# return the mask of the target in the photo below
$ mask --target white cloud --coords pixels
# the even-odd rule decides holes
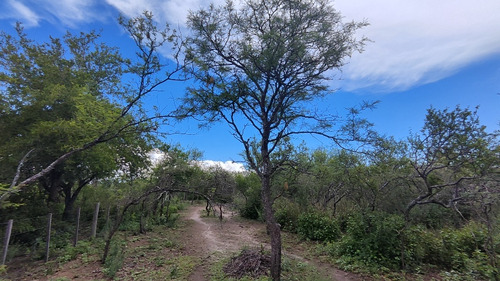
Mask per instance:
[[[231,161],[227,161],[201,160],[195,160],[194,164],[204,169],[208,169],[214,167],[219,167],[227,171],[231,172],[235,172],[239,173],[247,171],[243,164],[237,162]],[[148,151],[148,156],[151,161],[151,166],[154,167],[161,163],[161,161],[165,159],[165,153],[157,149],[155,149],[149,152]]]
[[[366,19],[371,25],[358,32],[374,41],[367,45],[363,54],[355,54],[348,64],[343,68],[341,86],[346,90],[354,90],[368,87],[373,91],[403,90],[414,86],[431,82],[447,77],[467,65],[499,52],[500,48],[500,18],[497,13],[500,9],[500,1],[494,0],[465,1],[459,0],[382,0],[376,1],[354,0],[334,0],[334,6],[342,13],[345,21],[355,20],[360,21]],[[139,0],[106,0],[111,4],[129,16],[135,15],[142,10],[162,11],[160,17],[175,25],[184,25],[189,10],[195,10],[207,5],[208,1],[194,0],[143,1]],[[215,4],[224,3],[219,0]]]
[[[98,0],[8,0],[0,5],[0,10],[4,10],[1,16],[3,18],[13,19],[17,21],[21,21],[26,27],[38,26],[41,20],[45,20],[57,24],[61,24],[65,27],[76,27],[81,23],[87,23],[102,19],[107,16],[102,7],[98,7]]]
[[[221,161],[205,160],[200,160],[202,161],[197,161],[197,165],[198,165],[202,168],[220,167],[221,168],[230,172],[239,172],[239,173],[247,171],[244,166],[243,164],[232,161],[224,161],[226,162]]]
[[[368,87],[370,92],[376,89],[383,91],[401,90],[447,77],[467,65],[500,53],[500,15],[500,0],[479,0],[475,1],[455,0],[381,0],[377,1],[355,0],[334,0],[334,5],[342,13],[345,21],[355,20],[360,21],[366,19],[371,25],[358,32],[374,41],[366,46],[363,54],[355,54],[348,64],[343,68],[340,85],[344,90],[354,90]],[[137,16],[145,10],[153,11],[160,21],[167,21],[176,27],[184,28],[188,12],[197,10],[208,5],[211,1],[195,0],[107,0],[103,2],[96,0],[6,0],[0,7],[7,6],[12,13],[9,17],[20,19],[31,25],[37,25],[42,18],[54,17],[67,26],[74,26],[81,22],[90,22],[110,15],[102,9],[104,3],[129,17]],[[7,18],[9,14],[4,11],[0,17]],[[215,4],[222,4],[225,0],[215,0]]]
[[[156,167],[161,161],[165,159],[165,153],[164,153],[158,149],[153,149],[153,150],[147,153],[149,158],[151,162],[151,166],[154,167]]]
[[[98,3],[94,0],[45,0],[43,4],[46,11],[47,11],[55,17],[65,25],[67,26],[74,27],[79,23],[84,22],[91,22],[101,17],[101,11],[96,11],[94,6]]]
[[[5,10],[8,13],[2,14],[3,18],[11,17],[23,22],[27,26],[36,26],[39,24],[40,18],[36,13],[27,6],[19,1],[13,0],[9,0],[5,3],[6,5]]]
[[[151,11],[157,11],[160,5],[160,1],[136,0],[106,0],[107,3],[112,6],[125,16],[130,17],[134,17],[139,15],[146,10]]]
[[[500,52],[500,18],[497,13],[500,9],[500,1],[494,0],[465,1],[447,0],[408,0],[404,1],[394,0],[366,1],[356,0],[336,0],[336,8],[342,13],[346,20],[367,20],[371,25],[359,32],[374,41],[366,46],[364,53],[354,55],[351,61],[344,69],[342,76],[345,80],[342,84],[344,89],[351,90],[367,87],[375,87],[382,91],[393,90],[403,90],[416,85],[432,82],[443,78],[457,71],[462,67]]]
[[[190,11],[195,11],[207,6],[211,3],[220,4],[224,3],[224,0],[214,0],[212,1],[196,0],[125,0],[106,0],[106,2],[128,17],[132,17],[140,15],[144,10],[152,11],[155,16],[161,21],[166,21],[174,26],[184,28],[186,27],[186,20]]]

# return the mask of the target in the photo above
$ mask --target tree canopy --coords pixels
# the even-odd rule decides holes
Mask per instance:
[[[99,41],[99,34],[92,32],[75,35],[68,33],[62,38],[52,38],[46,43],[36,43],[28,38],[20,24],[16,27],[17,37],[2,32],[0,37],[2,49],[0,57],[2,90],[0,125],[4,132],[0,144],[0,163],[5,167],[0,178],[4,182],[9,182],[10,188],[1,194],[2,200],[23,187],[38,182],[49,192],[49,198],[55,199],[60,191],[64,193],[66,202],[72,201],[83,185],[95,178],[110,176],[115,170],[126,168],[128,172],[139,169],[135,165],[148,160],[146,154],[155,140],[153,136],[159,121],[163,121],[172,116],[167,113],[147,114],[142,106],[143,98],[165,82],[185,79],[181,72],[182,67],[178,59],[179,39],[169,27],[160,28],[155,24],[151,13],[146,12],[141,16],[130,19],[120,18],[120,22],[133,39],[137,48],[136,57],[124,58],[116,47],[111,47]],[[174,49],[170,67],[159,54],[159,49],[167,45]]]

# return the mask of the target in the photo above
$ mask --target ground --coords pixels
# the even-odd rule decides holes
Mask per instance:
[[[122,233],[123,239],[127,241],[127,245],[123,253],[123,266],[114,274],[114,280],[184,280],[199,281],[215,279],[224,280],[214,276],[214,270],[221,261],[226,261],[237,254],[243,249],[260,249],[264,251],[268,250],[269,239],[266,233],[264,224],[256,221],[242,219],[230,211],[225,212],[222,221],[217,217],[207,217],[203,205],[191,205],[181,212],[177,228],[157,227],[145,234]],[[109,276],[110,266],[105,270],[100,262],[98,253],[92,254],[79,254],[76,259],[65,261],[60,258],[52,260],[48,263],[23,261],[14,262],[8,265],[8,271],[7,280],[112,280]],[[284,233],[283,238],[284,252],[284,275],[286,280],[303,280],[295,268],[300,267],[308,268],[303,274],[308,274],[310,280],[335,280],[339,281],[358,280],[366,280],[361,276],[341,271],[322,261],[310,252],[310,247],[293,235]],[[109,262],[120,261],[120,252],[114,257],[110,257]]]

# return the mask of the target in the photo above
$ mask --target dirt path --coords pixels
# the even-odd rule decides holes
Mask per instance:
[[[190,206],[181,216],[187,221],[187,225],[183,229],[182,239],[187,253],[201,258],[201,263],[190,276],[189,280],[196,281],[208,280],[210,266],[217,256],[225,255],[238,252],[245,247],[259,247],[262,243],[261,241],[265,228],[263,224],[246,220],[242,220],[234,216],[229,212],[225,214],[222,223],[217,217],[201,217],[205,210],[204,206]]]
[[[194,255],[201,258],[201,263],[193,272],[189,277],[189,280],[196,281],[202,281],[209,280],[209,271],[210,267],[217,257],[239,252],[242,248],[247,247],[255,248],[261,247],[268,248],[268,237],[265,231],[265,225],[259,222],[242,219],[229,213],[225,215],[224,219],[221,223],[218,218],[212,217],[201,217],[205,210],[204,206],[189,206],[182,215],[182,218],[187,221],[186,226],[182,228],[183,233],[182,238],[185,248],[187,254]],[[284,252],[284,254],[290,257],[316,266],[323,274],[327,278],[331,280],[342,281],[355,281],[363,279],[358,276],[334,268],[329,264],[303,257],[299,247]]]

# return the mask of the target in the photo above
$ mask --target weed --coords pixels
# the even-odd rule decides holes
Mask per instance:
[[[116,240],[111,243],[110,251],[107,259],[106,260],[105,267],[103,271],[108,277],[113,278],[116,274],[122,267],[124,259],[124,241],[116,241]]]

